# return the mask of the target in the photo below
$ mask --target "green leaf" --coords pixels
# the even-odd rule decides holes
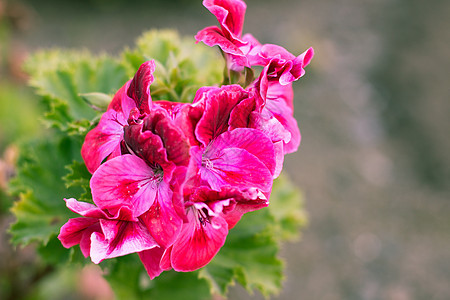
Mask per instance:
[[[206,280],[198,278],[198,272],[190,272],[186,273],[171,271],[162,273],[154,282],[154,286],[149,291],[147,299],[165,299],[169,300],[173,299],[194,300],[203,300],[210,299],[211,295]]]
[[[180,273],[173,271],[164,272],[154,280],[150,280],[142,264],[139,259],[138,255],[133,254],[106,261],[101,264],[106,273],[105,277],[111,285],[117,299],[131,300],[148,299],[170,300],[172,299],[195,300],[205,300],[211,298],[207,282],[203,279],[198,278],[198,272]]]
[[[102,262],[101,265],[106,274],[103,276],[107,279],[113,290],[115,295],[118,300],[122,299],[133,300],[143,299],[145,289],[143,287],[140,279],[145,270],[137,255],[126,255],[128,256],[119,257],[115,259]]]
[[[89,202],[93,203],[91,191],[90,186],[90,181],[91,175],[87,169],[85,163],[77,161],[73,161],[71,165],[65,166],[69,173],[63,177],[63,181],[64,181],[67,188],[76,187],[81,187],[83,191],[77,199],[80,201]]]
[[[48,110],[45,116],[45,120],[52,126],[66,131],[68,122],[83,120],[84,119],[90,120],[98,114],[80,95],[96,92],[106,94],[112,94],[118,90],[129,78],[126,74],[126,69],[124,65],[117,60],[107,56],[103,55],[97,57],[92,55],[87,52],[77,51],[50,50],[37,52],[26,61],[25,68],[30,75],[30,85],[35,88],[37,93],[43,97],[43,101]]]
[[[151,86],[152,100],[165,100],[181,102],[192,102],[196,91],[202,86],[216,85],[222,81],[222,65],[217,61],[221,62],[222,58],[211,48],[195,44],[192,39],[182,38],[174,31],[168,30],[153,30],[145,33],[137,40],[135,49],[123,51],[123,60],[128,66],[129,76],[133,76],[136,71],[143,62],[152,59],[156,61],[155,80]]]
[[[281,174],[274,182],[271,195],[269,208],[270,212],[275,219],[275,223],[274,224],[276,232],[276,236],[279,241],[297,241],[300,237],[300,229],[307,225],[307,217],[303,207],[303,198],[300,190],[293,185],[287,176]]]
[[[305,224],[305,220],[299,191],[292,186],[285,176],[280,176],[274,183],[269,207],[261,210],[245,214],[237,225],[230,231],[225,244],[213,260],[200,271],[200,277],[208,280],[212,292],[225,296],[229,287],[236,281],[243,285],[250,292],[257,288],[265,297],[276,294],[280,291],[283,275],[283,264],[278,255],[280,241],[293,240],[298,236],[300,227]]]
[[[93,92],[89,93],[82,93],[78,95],[84,100],[94,109],[100,111],[106,111],[107,108],[113,96],[102,93],[96,92]]]
[[[48,242],[44,245],[45,244],[40,244],[37,249],[40,256],[47,264],[56,265],[61,265],[66,263],[71,260],[72,251],[77,250],[80,252],[79,248],[67,249],[63,247],[61,243],[58,239],[56,235],[52,235]]]
[[[66,165],[71,163],[75,160],[81,160],[79,150],[81,145],[78,139],[67,137],[60,137],[56,134],[41,141],[33,142],[23,145],[20,150],[20,156],[17,166],[18,174],[10,183],[12,193],[20,198],[14,204],[11,210],[17,219],[10,229],[13,244],[26,245],[33,241],[37,241],[46,244],[52,236],[57,235],[61,226],[70,218],[76,216],[65,205],[64,198],[77,197],[83,193],[83,189],[77,185],[67,188],[63,179],[67,172]]]
[[[262,294],[266,296],[277,293],[281,287],[283,263],[277,256],[279,248],[275,237],[275,233],[272,226],[274,219],[270,214],[268,209],[263,209],[258,211],[249,213],[243,216],[240,222],[230,231],[224,246],[210,263],[200,271],[200,277],[207,279],[213,292],[225,296],[229,285],[233,284],[235,279],[240,283],[250,292],[254,289],[260,290]]]

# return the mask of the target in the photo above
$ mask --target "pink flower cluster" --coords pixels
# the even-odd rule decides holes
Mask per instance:
[[[87,134],[81,152],[88,170],[93,174],[90,183],[94,204],[66,198],[66,207],[83,217],[71,219],[61,228],[59,239],[66,248],[80,244],[82,253],[96,264],[106,259],[137,252],[149,275],[153,279],[165,270],[192,271],[207,265],[224,244],[228,232],[244,214],[267,206],[274,179],[280,174],[285,154],[296,151],[300,142],[300,133],[293,115],[293,99],[292,82],[300,78],[313,55],[312,48],[296,57],[281,47],[274,45],[261,45],[250,35],[241,36],[246,5],[240,0],[204,0],[202,4],[217,17],[220,25],[203,29],[195,37],[209,46],[218,45],[226,55],[229,68],[240,73],[245,67],[264,66],[260,76],[246,88],[236,84],[217,87],[203,87],[198,90],[192,103],[179,103],[164,101],[151,101],[150,86],[154,80],[155,62],[148,61],[141,65],[134,77],[117,92],[96,127]]]

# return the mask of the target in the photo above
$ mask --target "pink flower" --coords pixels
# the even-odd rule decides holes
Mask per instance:
[[[199,31],[195,37],[198,42],[202,42],[211,47],[216,46],[220,47],[227,57],[228,68],[237,71],[242,71],[243,67],[261,66],[266,67],[265,76],[279,80],[280,84],[285,85],[300,78],[304,73],[304,67],[308,65],[313,55],[313,49],[311,48],[297,57],[294,56],[282,47],[276,45],[270,44],[261,45],[251,34],[242,35],[243,26],[246,8],[246,4],[241,0],[204,0],[203,4],[217,19],[220,25],[220,28],[216,26],[207,27]]]
[[[137,109],[141,113],[148,113],[150,108],[151,102],[149,87],[153,80],[153,73],[155,69],[155,64],[153,60],[143,63],[135,75],[134,78],[121,87],[112,100],[106,112],[102,116],[97,126],[87,134],[81,150],[81,153],[89,172],[94,173],[105,158],[112,158],[121,155],[120,143],[123,139],[123,127],[127,125],[130,113],[133,109]]]
[[[101,165],[93,175],[91,181],[91,188],[94,202],[101,208],[103,204],[111,209],[118,210],[125,205],[132,211],[134,218],[148,212],[143,218],[151,234],[161,247],[166,247],[173,243],[178,234],[184,214],[181,201],[180,181],[184,181],[185,174],[180,175],[189,163],[189,146],[183,133],[173,122],[167,112],[159,107],[150,112],[141,122],[124,127],[124,140],[127,150],[132,154],[125,154],[110,160]],[[175,170],[179,167],[181,171]]]
[[[271,190],[273,173],[276,165],[273,143],[265,134],[255,129],[247,128],[239,128],[225,132],[215,138],[205,147],[201,147],[195,146],[191,148],[192,161],[190,171],[195,176],[199,176],[202,182],[206,183],[212,190],[221,191],[223,187],[233,186],[241,189],[256,188],[268,193]]]
[[[304,68],[309,64],[314,54],[313,48],[310,48],[303,53],[296,57],[281,46],[270,44],[266,44],[264,45],[255,47],[248,56],[249,61],[252,66],[258,65],[264,67],[264,68],[261,74],[261,84],[265,85],[267,81],[277,80],[282,85],[286,85],[298,79],[305,74]]]
[[[246,55],[254,46],[260,44],[250,35],[246,35],[242,38],[242,32],[246,8],[246,4],[241,0],[204,0],[203,4],[211,13],[215,15],[220,25],[220,28],[216,26],[207,27],[197,33],[195,38],[198,42],[202,42],[209,46],[218,46],[229,56],[230,60],[229,68],[239,71],[245,66],[250,67]]]

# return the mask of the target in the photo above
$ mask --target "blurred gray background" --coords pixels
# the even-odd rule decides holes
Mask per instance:
[[[297,186],[303,190],[309,221],[300,242],[283,245],[282,253],[286,260],[287,276],[282,293],[273,299],[350,299],[390,299],[397,300],[420,299],[450,299],[450,5],[450,1],[396,0],[299,0],[248,0],[244,32],[251,33],[263,43],[279,44],[297,55],[313,45],[316,54],[304,77],[295,84],[295,112],[302,134],[302,143],[298,152],[285,157],[285,169]],[[190,37],[204,27],[217,24],[215,18],[197,1],[180,0],[162,1],[81,0],[77,1],[22,0],[8,10],[9,18],[17,24],[10,41],[20,62],[20,54],[48,47],[86,48],[96,52],[118,53],[127,45],[131,46],[143,30],[154,28],[173,28]],[[230,290],[230,299],[263,299],[259,294],[249,296],[239,286]],[[1,75],[21,77],[12,61]]]

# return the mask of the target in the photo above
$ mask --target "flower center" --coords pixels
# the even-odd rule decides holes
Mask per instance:
[[[198,221],[197,225],[199,222],[202,226],[206,226],[207,223],[211,223],[208,213],[205,207],[200,209],[194,208],[194,210],[196,217]]]
[[[206,158],[202,158],[202,167],[204,167],[209,170],[212,169],[213,169],[213,163],[210,159]]]

